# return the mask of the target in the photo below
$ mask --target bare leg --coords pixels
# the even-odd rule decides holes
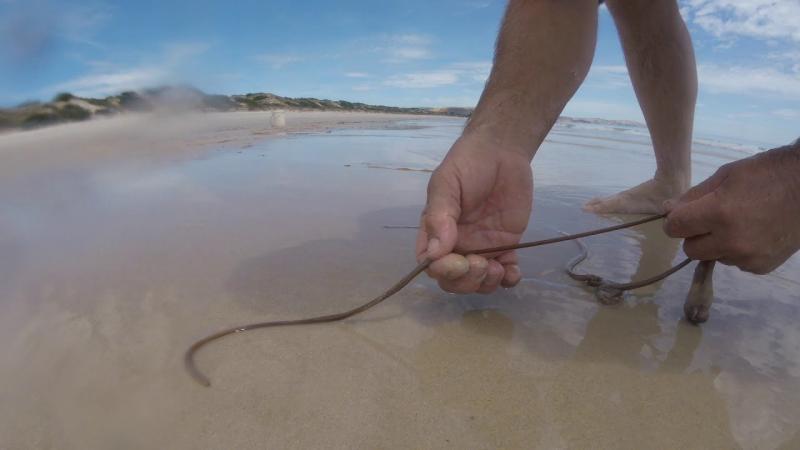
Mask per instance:
[[[493,68],[482,95],[465,129],[464,136],[477,135],[485,136],[495,147],[494,151],[518,151],[532,158],[569,100],[583,81],[590,68],[596,44],[597,20],[598,9],[596,0],[555,1],[510,0],[498,38]]]
[[[631,79],[650,132],[657,164],[655,178],[611,197],[590,200],[584,209],[597,213],[661,213],[663,201],[677,196],[689,189],[691,174],[691,147],[694,112],[697,93],[697,78],[694,54],[690,37],[678,10],[676,0],[655,1],[651,0],[608,0],[608,5],[618,29]]]

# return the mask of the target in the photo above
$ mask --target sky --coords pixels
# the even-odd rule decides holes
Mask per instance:
[[[29,100],[46,100],[62,90],[85,96],[100,96],[165,84],[188,83],[210,93],[272,92],[283,96],[328,98],[398,106],[475,106],[490,70],[494,44],[505,4],[504,0],[309,0],[301,2],[262,0],[212,1],[0,0],[0,106],[10,106]],[[696,118],[696,133],[778,145],[800,137],[800,0],[679,0],[680,9],[692,36],[697,57],[700,88]],[[584,84],[565,109],[564,115],[644,121],[629,82],[615,27],[605,6],[600,8],[598,41],[592,69]]]

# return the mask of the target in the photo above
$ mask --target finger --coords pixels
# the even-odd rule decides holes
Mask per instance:
[[[428,257],[428,234],[426,228],[424,224],[425,220],[424,211],[420,218],[420,224],[418,229],[415,246],[415,255],[416,253],[418,264]]]
[[[704,235],[711,232],[715,226],[719,221],[718,213],[719,209],[719,198],[717,191],[713,191],[698,199],[685,203],[680,203],[674,207],[665,220],[664,225],[664,230],[667,235],[676,238],[686,238]]]
[[[516,251],[513,251],[502,254],[495,259],[504,266],[504,275],[501,281],[501,285],[508,288],[517,285],[521,279],[522,275],[518,263],[518,255]]]
[[[686,255],[693,260],[704,261],[708,261],[717,260],[725,256],[717,236],[712,234],[707,234],[702,236],[689,238],[684,241],[683,248]]]
[[[466,258],[469,264],[469,269],[466,274],[459,278],[454,280],[450,279],[444,279],[439,281],[440,287],[449,292],[462,294],[476,292],[486,278],[489,264],[485,258],[475,255],[468,255]]]
[[[728,171],[727,166],[722,166],[711,176],[695,186],[691,188],[678,198],[666,200],[663,204],[664,211],[669,213],[679,205],[697,200],[712,192],[718,188],[727,177]]]
[[[438,280],[455,280],[460,278],[467,274],[470,268],[469,261],[462,255],[452,253],[432,262],[426,271],[427,274],[431,277]]]
[[[418,234],[417,251],[418,258],[427,257],[434,259],[438,259],[451,252],[455,246],[457,238],[457,221],[460,215],[460,188],[457,181],[448,179],[448,177],[437,170],[431,178],[428,187],[428,194],[427,203],[422,217],[420,230]]]
[[[494,259],[503,265],[516,264],[518,263],[518,253],[515,251],[509,251],[497,256]]]
[[[505,270],[502,264],[501,264],[495,260],[489,260],[488,263],[487,274],[476,292],[487,294],[495,291],[503,279],[505,274]]]
[[[501,282],[501,286],[508,288],[516,286],[522,278],[522,274],[519,266],[515,264],[504,266],[504,276]]]

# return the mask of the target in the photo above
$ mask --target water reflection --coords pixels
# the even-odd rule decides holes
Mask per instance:
[[[699,441],[706,447],[725,448],[737,445],[731,436],[724,402],[713,386],[713,376],[705,373],[687,373],[696,351],[702,340],[702,330],[681,321],[677,324],[674,342],[664,358],[654,343],[666,325],[659,317],[660,304],[653,299],[659,294],[662,282],[629,293],[626,307],[600,307],[586,325],[585,332],[570,361],[555,378],[553,392],[558,393],[554,401],[554,410],[566,424],[571,420],[581,426],[563,426],[561,432],[568,442],[592,442],[592,446],[645,448],[662,439],[668,439],[676,445],[696,446]],[[641,279],[670,268],[678,251],[678,243],[663,237],[659,224],[645,224],[634,235],[641,250],[638,267],[632,279]],[[627,428],[633,432],[616,434]]]

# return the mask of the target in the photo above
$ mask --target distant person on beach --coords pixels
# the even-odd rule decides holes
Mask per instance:
[[[521,278],[516,252],[508,252],[489,259],[476,255],[462,256],[452,251],[519,243],[531,215],[533,187],[531,160],[566,104],[583,81],[592,61],[596,41],[598,6],[597,0],[546,1],[510,0],[497,42],[494,66],[478,104],[465,129],[431,177],[417,241],[417,256],[434,258],[428,272],[444,290],[457,293],[492,292],[499,286],[515,286]],[[697,89],[696,67],[691,40],[675,0],[607,0],[607,6],[617,26],[630,76],[651,136],[658,169],[651,180],[610,197],[590,200],[584,209],[597,213],[670,213],[664,226],[669,236],[686,238],[683,248],[689,257],[699,260],[717,260],[758,274],[772,271],[800,248],[800,145],[787,146],[723,166],[712,177],[690,190],[692,128]]]

